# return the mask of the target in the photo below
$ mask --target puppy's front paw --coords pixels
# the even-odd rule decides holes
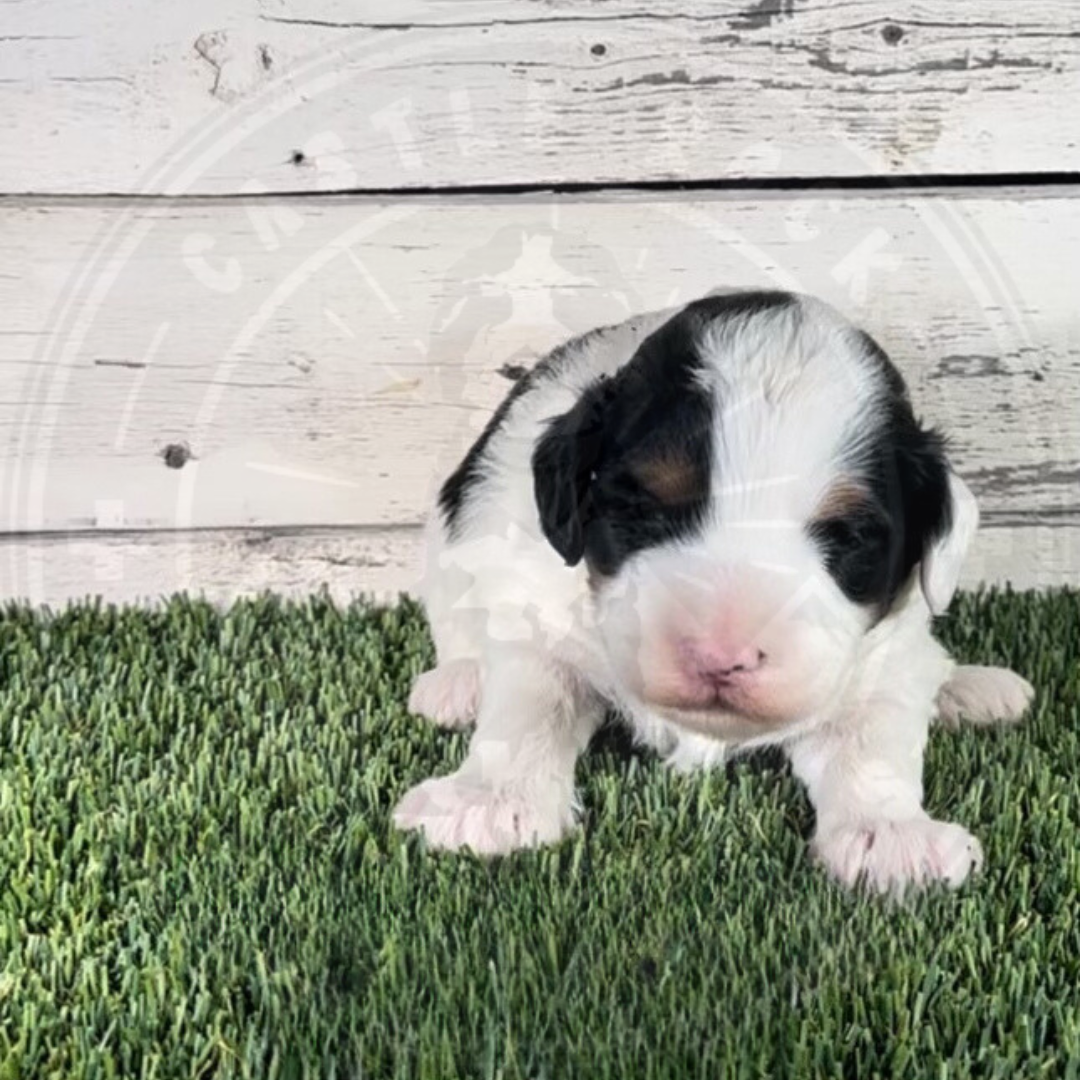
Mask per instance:
[[[1034,688],[1022,677],[1007,668],[988,666],[962,665],[955,668],[951,676],[938,692],[937,703],[939,718],[946,726],[956,727],[963,720],[977,724],[990,724],[996,722],[1013,722],[1022,718],[1034,696]]]
[[[478,661],[471,659],[457,659],[440,663],[436,668],[423,673],[416,679],[408,703],[409,710],[427,718],[439,726],[453,728],[465,726],[475,720],[480,700],[480,667]]]
[[[394,825],[401,830],[420,829],[432,847],[448,850],[457,850],[467,847],[481,855],[501,855],[520,848],[543,845],[560,839],[575,823],[571,801],[548,797],[537,800],[518,787],[508,786],[500,787],[454,774],[428,780],[410,789],[399,803],[393,814]]]
[[[813,843],[814,854],[836,878],[851,888],[861,884],[876,892],[902,893],[908,886],[921,887],[938,882],[957,888],[982,862],[982,851],[978,840],[958,824],[939,821],[925,816],[902,821],[865,822],[834,827],[818,834]]]

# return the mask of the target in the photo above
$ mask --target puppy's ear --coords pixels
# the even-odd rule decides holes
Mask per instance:
[[[576,565],[584,555],[584,532],[589,510],[589,491],[592,475],[600,456],[602,441],[602,416],[606,395],[596,387],[585,393],[572,410],[552,420],[537,443],[532,458],[534,493],[541,525],[546,538],[569,566]]]
[[[898,454],[898,464],[903,495],[905,528],[905,567],[908,572],[918,563],[921,589],[932,613],[939,616],[947,609],[958,585],[964,559],[977,528],[979,515],[975,499],[968,487],[950,468],[945,456],[943,441],[936,432],[923,430],[916,424],[901,441]]]
[[[921,588],[933,615],[944,614],[957,588],[964,559],[978,526],[979,512],[974,495],[960,477],[948,470],[948,488],[950,505],[950,519],[947,529],[925,552],[920,569]]]

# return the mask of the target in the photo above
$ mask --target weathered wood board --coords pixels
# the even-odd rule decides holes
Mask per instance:
[[[112,603],[154,603],[179,591],[202,596],[216,603],[227,603],[238,596],[270,591],[292,597],[303,597],[324,589],[343,602],[363,593],[387,601],[414,590],[419,578],[421,531],[407,528],[388,530],[253,530],[84,534],[76,533],[34,537],[0,537],[0,599],[21,598],[56,607],[69,601],[99,596]]]
[[[203,0],[148,6],[141,0],[7,0],[0,25],[0,191],[22,193],[225,193],[488,185],[1043,172],[1080,169],[1080,110],[1066,106],[1080,98],[1080,13],[1074,0],[954,0],[949,4],[904,0],[885,7],[873,0],[602,0],[358,3],[346,0]]]
[[[482,426],[517,370],[572,333],[729,284],[771,284],[821,294],[873,332],[903,367],[921,411],[950,434],[956,463],[979,495],[985,523],[966,578],[1040,586],[1080,580],[1080,197],[1071,186],[842,193],[821,179],[978,177],[1080,171],[1080,33],[1075,0],[874,3],[824,0],[398,0],[393,5],[337,0],[198,0],[148,9],[142,0],[7,0],[0,22],[0,591],[54,602],[92,591],[123,601],[186,588],[220,599],[262,587],[302,594],[324,581],[341,598],[363,588],[385,596],[413,585],[419,524],[437,483]],[[638,185],[638,192],[545,196],[543,185]],[[815,190],[719,192],[726,182],[803,184]],[[664,181],[709,185],[697,193],[639,190]],[[339,198],[326,193],[364,189],[384,196]]]
[[[201,596],[217,603],[227,603],[238,596],[270,591],[298,599],[325,588],[341,603],[363,594],[390,602],[403,593],[414,593],[420,577],[421,530],[417,528],[313,530],[309,529],[67,534],[0,537],[0,598],[22,598],[59,608],[69,601],[98,596],[112,603],[153,603],[178,591]],[[1018,588],[1041,588],[1077,583],[1080,563],[1080,528],[1052,523],[1011,526],[992,525],[979,531],[963,570],[962,586],[1009,582]]]
[[[1080,198],[1019,190],[953,198],[942,195],[589,197],[377,201],[360,199],[115,205],[7,205],[0,209],[0,309],[6,313],[0,355],[0,531],[330,526],[413,526],[420,522],[438,479],[451,468],[510,386],[508,375],[572,333],[702,294],[719,284],[781,286],[821,294],[873,332],[901,364],[922,414],[948,430],[957,465],[980,496],[987,525],[1080,526],[1080,322],[1074,292],[1080,273]]]

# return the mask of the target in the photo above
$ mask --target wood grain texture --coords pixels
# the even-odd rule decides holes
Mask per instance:
[[[386,602],[417,590],[421,552],[421,529],[332,530],[310,529],[81,534],[0,538],[0,599],[18,598],[56,607],[89,597],[101,597],[109,603],[152,604],[179,591],[202,596],[216,603],[227,603],[238,597],[268,591],[298,599],[324,589],[342,603],[364,594]],[[962,586],[972,588],[987,582],[1011,582],[1016,588],[1044,588],[1077,583],[1080,563],[1080,525],[991,526],[980,531],[964,568]]]
[[[391,6],[340,0],[201,0],[148,6],[143,0],[6,0],[0,42],[0,193],[225,193],[654,180],[1029,172],[1080,169],[1080,110],[1062,106],[1080,97],[1080,20],[1074,0],[1033,0],[1025,4],[985,0],[902,0],[886,8],[873,0],[557,0],[482,0],[478,3],[404,0]]]
[[[77,534],[49,537],[0,538],[0,597],[56,606],[97,596],[116,604],[151,604],[182,591],[224,604],[243,596],[269,591],[297,599],[325,589],[342,602],[364,594],[388,601],[413,590],[419,577],[420,529],[377,530],[253,530],[129,533],[107,535]]]
[[[0,210],[0,307],[7,313],[0,353],[0,530],[22,531],[418,524],[438,483],[477,434],[521,367],[573,333],[697,296],[721,284],[781,286],[821,294],[875,334],[907,375],[919,412],[947,430],[956,464],[978,493],[989,526],[1080,524],[1080,324],[1074,295],[1080,271],[1080,199],[1018,190],[968,198],[856,197],[505,198],[389,202],[350,200],[114,206],[7,206]]]

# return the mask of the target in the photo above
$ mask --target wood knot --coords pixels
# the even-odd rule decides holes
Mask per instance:
[[[529,368],[524,365],[511,363],[508,362],[503,364],[497,371],[503,377],[513,382],[517,382],[528,374]]]
[[[194,457],[187,443],[171,443],[166,445],[160,453],[167,467],[174,469],[181,468]]]
[[[887,44],[895,46],[903,39],[905,33],[902,27],[894,23],[889,23],[883,27],[881,34],[882,38]]]
[[[607,49],[606,45],[600,43],[595,43],[590,50],[593,55],[599,57],[606,55]]]

